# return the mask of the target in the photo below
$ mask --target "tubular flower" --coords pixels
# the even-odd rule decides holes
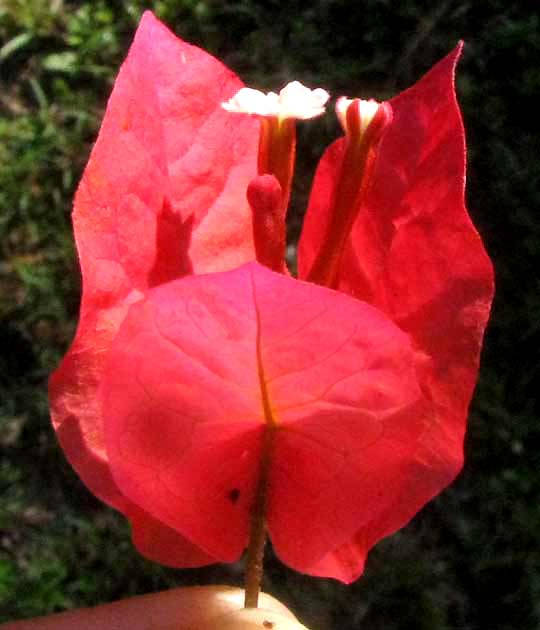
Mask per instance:
[[[285,219],[294,168],[296,120],[321,115],[329,94],[293,82],[276,95],[248,89],[216,59],[175,37],[147,11],[115,83],[102,126],[76,195],[73,221],[83,278],[81,313],[75,340],[50,382],[51,416],[63,449],[88,488],[131,520],[135,545],[146,556],[164,564],[187,567],[237,559],[247,546],[254,512],[260,511],[277,554],[287,565],[306,573],[350,582],[361,574],[367,553],[377,541],[404,526],[422,506],[451,482],[461,468],[467,411],[477,375],[481,342],[493,293],[492,267],[464,206],[465,158],[464,132],[454,90],[454,71],[460,45],[415,85],[386,103],[340,98],[336,109],[345,134],[327,149],[317,169],[299,246],[297,279],[291,277],[285,265]]]
[[[222,107],[231,113],[250,114],[259,117],[261,125],[259,140],[258,163],[258,173],[260,177],[252,181],[247,193],[249,202],[253,212],[253,234],[257,260],[263,264],[277,271],[285,271],[286,216],[294,170],[296,143],[295,119],[306,120],[319,116],[324,113],[326,103],[329,98],[329,93],[320,88],[312,90],[295,80],[286,85],[278,94],[271,92],[267,94],[248,88],[242,88],[229,101],[222,103]]]

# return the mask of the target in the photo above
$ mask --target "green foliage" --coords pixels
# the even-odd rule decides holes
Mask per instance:
[[[540,205],[539,117],[527,118],[525,105],[540,94],[540,34],[538,14],[502,0],[475,3],[441,0],[433,6],[418,2],[315,0],[311,3],[244,0],[171,0],[114,2],[110,0],[1,0],[0,11],[0,451],[0,621],[113,599],[180,583],[239,582],[238,567],[218,567],[197,571],[170,571],[143,560],[133,551],[124,520],[89,496],[64,460],[49,426],[45,383],[72,336],[77,317],[79,278],[69,219],[71,200],[97,130],[111,84],[143,9],[150,7],[181,36],[215,53],[257,88],[275,88],[294,77],[337,94],[385,97],[412,83],[462,37],[468,43],[457,83],[470,143],[468,205],[494,259],[498,281],[498,295],[484,355],[484,366],[470,423],[466,469],[455,485],[421,513],[408,528],[379,545],[370,557],[365,577],[350,587],[291,573],[270,555],[265,588],[290,604],[313,629],[346,628],[445,630],[490,628],[532,630],[540,626],[540,554],[536,540],[540,525],[540,465],[533,446],[540,432],[535,404],[539,377],[540,295],[538,275],[540,228],[536,210]],[[323,148],[338,132],[330,116],[326,121],[301,127],[298,172],[290,221],[292,240],[297,236],[313,170]]]

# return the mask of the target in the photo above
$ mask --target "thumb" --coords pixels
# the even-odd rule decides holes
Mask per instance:
[[[207,586],[182,588],[127,599],[91,608],[81,609],[23,621],[0,624],[0,630],[101,630],[105,629],[110,630],[248,630],[252,628],[260,630],[305,630],[305,627],[298,623],[292,613],[279,601],[264,593],[260,597],[261,609],[243,609],[244,592],[240,589],[223,586]]]

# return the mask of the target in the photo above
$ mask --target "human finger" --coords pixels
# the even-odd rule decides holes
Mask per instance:
[[[212,620],[219,619],[228,624],[227,628],[234,628],[235,617],[230,618],[231,613],[237,613],[242,610],[244,593],[241,589],[223,586],[207,586],[180,588],[131,598],[91,608],[86,608],[34,619],[8,623],[0,626],[0,630],[101,630],[105,627],[109,630],[189,630],[204,628],[214,628]],[[285,619],[294,619],[294,615],[281,603],[267,594],[260,594],[260,605],[266,610],[281,617],[277,630],[281,630]],[[243,613],[238,618],[239,628],[258,627],[249,625],[258,615]]]

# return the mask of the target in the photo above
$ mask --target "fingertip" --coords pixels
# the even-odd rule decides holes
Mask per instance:
[[[198,625],[196,630],[307,630],[307,628],[298,622],[292,614],[287,609],[284,615],[271,609],[259,608],[242,609],[208,620],[207,624]]]
[[[217,585],[217,586],[194,587],[192,591],[197,600],[198,608],[204,610],[204,617],[211,619],[244,609],[244,601],[245,593],[243,589],[233,587]],[[296,619],[292,612],[283,604],[272,596],[266,593],[260,593],[259,598],[259,608],[261,608],[291,619]],[[186,589],[182,589],[182,595]]]

